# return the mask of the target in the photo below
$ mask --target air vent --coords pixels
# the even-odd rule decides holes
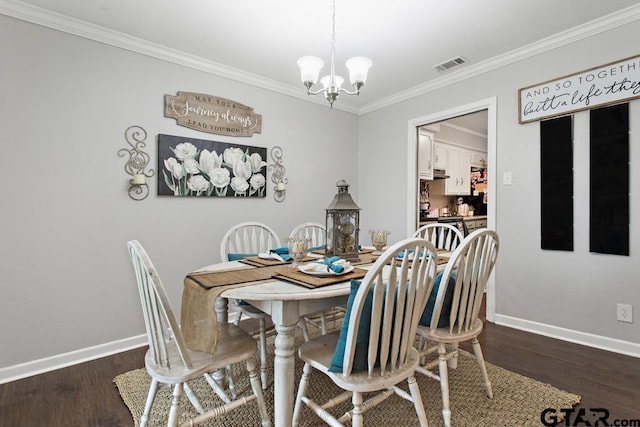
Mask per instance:
[[[457,57],[436,65],[432,67],[439,71],[446,71],[458,66],[466,63],[466,61],[463,57],[459,56]]]

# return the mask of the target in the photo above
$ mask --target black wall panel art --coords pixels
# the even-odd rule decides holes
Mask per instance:
[[[590,251],[598,253],[624,255],[629,255],[629,130],[628,103],[596,109],[590,111]]]
[[[573,200],[573,145],[572,116],[565,116],[540,122],[541,152],[541,249],[573,251],[574,247]]]
[[[266,148],[158,134],[158,195],[208,197],[251,197],[264,198],[266,194]]]

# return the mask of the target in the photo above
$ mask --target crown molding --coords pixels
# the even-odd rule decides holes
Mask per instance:
[[[569,29],[528,45],[464,68],[444,76],[362,106],[358,110],[358,114],[368,113],[450,85],[531,57],[598,34],[619,26],[636,21],[640,19],[640,4],[638,4],[579,26]]]
[[[326,106],[325,100],[321,97],[311,97],[299,88],[208,60],[122,33],[118,32],[15,0],[0,0],[0,13],[14,18],[117,47],[176,64],[310,102]],[[640,19],[640,4],[639,4],[562,32],[520,48],[453,72],[447,75],[359,107],[342,100],[333,107],[335,109],[357,114],[365,114],[496,69],[513,63]]]
[[[0,0],[0,14],[5,15],[38,25],[109,45],[127,50],[158,59],[257,87],[303,100],[327,106],[326,101],[321,97],[309,97],[302,88],[289,85],[251,73],[180,51],[120,32],[115,31],[61,14],[15,0]],[[356,114],[359,109],[354,105],[341,101],[332,108]]]
[[[475,136],[487,139],[488,135],[480,132],[475,131],[471,129],[451,123],[445,121],[440,123],[443,126],[448,127],[452,129]]]

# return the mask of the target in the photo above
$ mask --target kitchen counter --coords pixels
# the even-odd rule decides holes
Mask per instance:
[[[483,228],[487,228],[487,215],[476,215],[464,217],[459,216],[437,217],[423,218],[419,223],[419,227],[432,223],[439,222],[443,222],[450,223],[458,227],[462,231],[464,232],[465,236],[477,229]]]
[[[459,216],[435,217],[430,217],[421,219],[418,226],[422,226],[430,223],[437,222],[440,220],[451,221],[459,220],[467,222],[470,221],[483,220],[487,220],[487,215],[476,215],[472,216],[463,217]]]
[[[463,217],[463,220],[467,221],[471,220],[486,219],[487,219],[487,215],[473,215],[475,216],[471,216]]]

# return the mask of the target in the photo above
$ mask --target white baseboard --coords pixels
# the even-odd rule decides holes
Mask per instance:
[[[147,334],[140,335],[87,348],[57,355],[0,369],[0,384],[2,384],[54,370],[92,360],[147,345]],[[495,319],[496,324],[566,341],[601,349],[640,358],[640,344],[581,332],[507,316],[496,314]]]
[[[600,349],[630,356],[640,358],[640,344],[596,335],[563,328],[503,315],[495,314],[495,321],[496,324],[513,328],[557,339]]]
[[[141,335],[132,337],[74,351],[3,368],[0,368],[0,384],[6,383],[50,371],[92,360],[143,346],[148,344],[146,333]]]

